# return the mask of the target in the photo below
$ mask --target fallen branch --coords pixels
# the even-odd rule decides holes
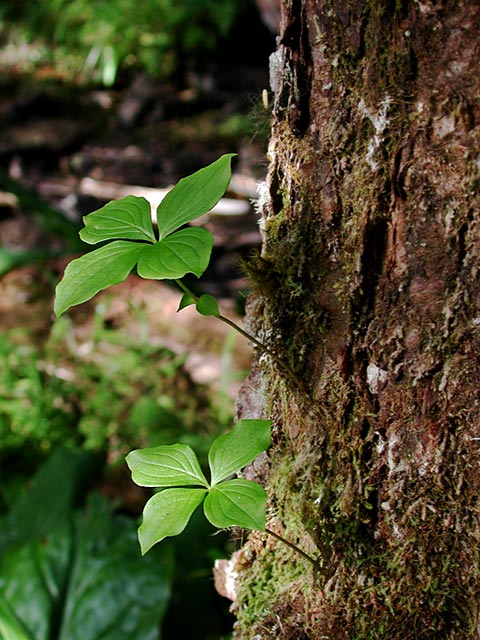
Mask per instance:
[[[123,198],[129,195],[144,197],[150,204],[152,211],[152,216],[155,221],[156,208],[170,190],[170,188],[153,188],[135,185],[126,185],[97,180],[86,176],[79,184],[78,192],[85,195],[89,195],[102,200],[113,200]],[[222,198],[212,210],[212,213],[224,216],[234,216],[247,214],[250,210],[250,203],[244,199]],[[238,178],[236,183],[241,184]],[[248,193],[252,192],[250,187]]]

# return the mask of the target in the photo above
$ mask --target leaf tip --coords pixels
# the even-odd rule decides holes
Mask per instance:
[[[188,306],[196,304],[196,299],[191,294],[187,293],[184,293],[180,301],[179,305],[177,309],[177,313]]]
[[[141,556],[144,557],[152,547],[154,545],[143,545],[141,541],[139,541],[140,549]]]
[[[68,307],[63,304],[59,298],[58,294],[55,295],[55,296],[53,308],[53,312],[55,316],[56,319],[60,318],[65,312],[68,308]]]
[[[146,555],[150,549],[160,540],[152,540],[152,537],[146,535],[146,531],[144,530],[145,526],[145,518],[143,518],[142,522],[137,531],[137,536],[139,544],[142,557]]]

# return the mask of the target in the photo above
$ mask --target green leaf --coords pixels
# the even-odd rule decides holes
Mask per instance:
[[[192,295],[188,293],[184,293],[181,299],[178,307],[177,312],[180,311],[185,308],[194,304],[196,304],[197,300]]]
[[[32,481],[32,487],[24,495],[24,505],[29,507],[30,527],[27,535],[24,524],[14,527],[18,514],[16,502],[10,519],[0,515],[0,529],[15,527],[8,537],[10,543],[0,549],[0,636],[5,640],[102,640],[157,640],[160,623],[166,611],[171,594],[173,557],[170,545],[153,550],[154,558],[142,558],[137,545],[136,525],[132,519],[112,514],[112,507],[103,496],[92,495],[82,511],[75,511],[74,504],[84,498],[91,483],[93,466],[99,462],[90,454],[61,450],[45,463]],[[56,511],[55,518],[50,517],[49,508]],[[55,505],[55,499],[61,503],[60,508]]]
[[[138,534],[142,555],[149,551],[153,545],[167,537],[179,535],[185,528],[192,514],[202,501],[207,493],[207,489],[199,489],[171,488],[162,491],[154,495],[147,503],[144,510],[142,523],[138,530]]]
[[[206,294],[202,294],[196,304],[196,308],[199,313],[205,316],[210,316],[219,317],[220,313],[218,304],[216,299],[212,295]]]
[[[125,241],[115,241],[72,261],[66,268],[63,278],[57,286],[54,310],[58,317],[70,307],[86,301],[93,297],[100,291],[110,286],[124,281],[133,269],[146,245]]]
[[[215,527],[224,528],[236,526],[248,529],[265,530],[265,510],[266,494],[264,489],[257,483],[242,479],[234,479],[217,485],[211,489],[206,498],[204,505],[204,511],[207,518]]]
[[[38,537],[43,538],[72,512],[73,506],[91,480],[99,471],[101,464],[101,456],[85,450],[80,451],[58,448],[48,458],[29,482],[28,492],[21,494],[14,502],[11,509],[0,520],[0,556],[10,544],[19,545]],[[62,487],[61,492],[52,491],[52,487]]]
[[[262,452],[270,447],[270,434],[271,420],[255,420],[245,419],[239,421],[230,432],[217,438],[213,443],[210,449],[208,458],[211,472],[211,485],[215,485],[251,462]]]
[[[225,154],[211,164],[191,175],[180,180],[177,184],[166,196],[157,208],[157,222],[160,238],[164,238],[187,223],[210,211],[217,203],[224,194],[231,179],[231,159],[237,154]]]
[[[0,592],[0,637],[4,640],[34,640],[34,636],[29,633],[26,629],[2,594]]]
[[[173,487],[196,486],[200,485],[208,488],[208,483],[201,469],[196,455],[190,446],[178,443],[173,445],[164,445],[156,447],[136,450],[129,453],[126,458],[127,463],[132,473],[132,479],[137,485],[148,487]]]
[[[210,232],[201,228],[195,227],[181,230],[151,246],[146,246],[140,257],[137,268],[138,273],[142,278],[163,279],[177,279],[182,277],[187,273],[193,273],[199,278],[208,266],[213,245],[213,237]]]
[[[95,495],[95,500],[88,503],[86,513],[77,515],[76,526],[74,564],[70,578],[66,583],[68,587],[62,626],[57,640],[157,640],[160,622],[166,613],[171,595],[173,572],[173,553],[169,544],[154,550],[154,557],[142,558],[138,548],[136,525],[129,519],[111,515],[108,504]]]
[[[151,206],[144,197],[128,196],[122,199],[110,202],[100,209],[89,214],[83,218],[85,228],[80,231],[80,239],[89,244],[95,244],[108,240],[114,239],[146,241],[152,243],[156,242],[151,216]]]

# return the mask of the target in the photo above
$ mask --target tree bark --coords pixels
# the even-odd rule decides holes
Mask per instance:
[[[319,640],[480,638],[479,624],[480,286],[479,148],[480,128],[480,6],[476,0],[284,0],[278,48],[271,62],[273,118],[268,177],[260,203],[264,240],[262,254],[249,265],[254,287],[247,318],[252,330],[294,368],[310,391],[301,390],[268,358],[259,356],[237,403],[241,417],[272,417],[274,441],[268,457],[248,472],[268,487],[268,526],[319,559],[317,569],[266,534],[253,533],[236,558],[236,639]]]

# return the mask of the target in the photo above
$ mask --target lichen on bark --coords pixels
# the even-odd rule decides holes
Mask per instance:
[[[480,262],[479,195],[480,81],[478,76],[480,8],[475,1],[285,0],[283,7],[278,57],[284,72],[276,77],[267,198],[263,206],[265,240],[261,255],[251,266],[254,291],[248,323],[301,375],[311,391],[305,395],[265,358],[258,360],[239,398],[239,413],[248,412],[252,387],[263,391],[254,395],[257,410],[273,420],[275,440],[267,463],[253,472],[268,486],[271,525],[321,558],[316,572],[256,533],[241,551],[238,566],[235,639],[377,639],[478,638],[479,549],[480,327]]]

